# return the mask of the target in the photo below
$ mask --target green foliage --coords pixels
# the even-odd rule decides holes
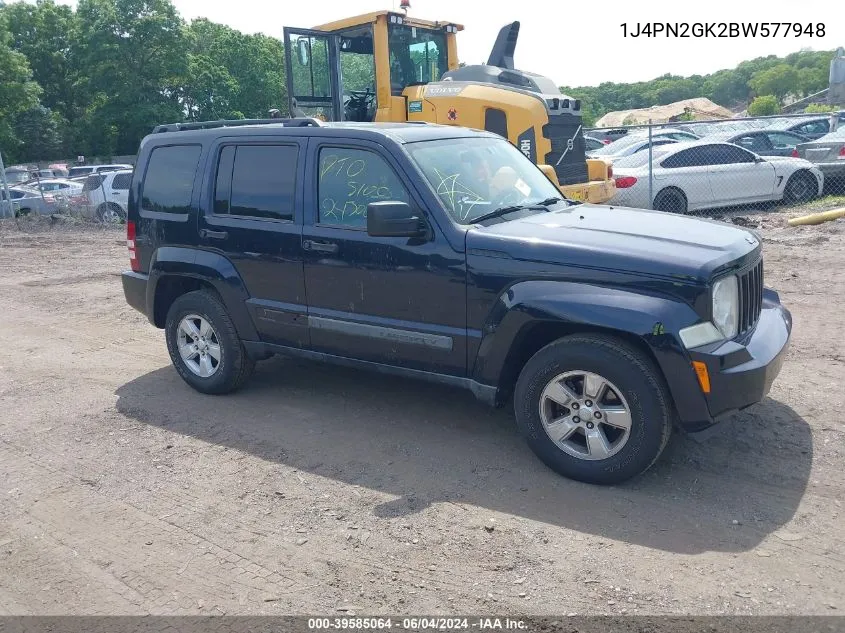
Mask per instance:
[[[804,110],[805,113],[825,113],[834,111],[838,111],[840,108],[837,106],[829,104],[818,103],[814,103],[807,106]]]
[[[778,114],[781,110],[779,101],[774,95],[764,95],[755,98],[748,107],[748,114],[751,116],[762,116]]]
[[[14,162],[17,158],[20,143],[17,137],[13,122],[20,114],[37,106],[41,91],[37,83],[32,80],[32,74],[26,57],[11,47],[12,38],[7,28],[7,21],[4,14],[0,13],[0,147],[9,162]]]
[[[787,95],[803,97],[827,88],[830,61],[833,55],[833,51],[812,51],[802,50],[781,58],[771,55],[741,62],[736,68],[721,70],[708,75],[695,75],[688,77],[665,75],[650,81],[626,84],[607,82],[597,86],[577,87],[562,87],[561,92],[582,101],[582,114],[585,126],[591,126],[602,116],[608,112],[662,105],[689,98],[704,97],[722,106],[740,109],[755,96],[772,95],[778,102]]]

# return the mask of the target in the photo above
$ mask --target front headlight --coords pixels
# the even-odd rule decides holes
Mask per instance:
[[[719,330],[725,338],[729,339],[735,337],[738,331],[739,314],[738,281],[736,276],[731,276],[722,279],[714,284],[712,294],[712,307],[713,323]]]

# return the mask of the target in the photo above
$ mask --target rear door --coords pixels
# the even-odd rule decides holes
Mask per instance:
[[[125,212],[128,207],[128,195],[132,177],[132,173],[118,173],[112,178],[110,184],[108,192],[110,202],[117,203]]]
[[[342,94],[339,57],[339,37],[325,32],[284,27],[284,32],[287,93],[289,100],[289,112],[292,117],[315,117],[327,121],[342,121],[342,111],[341,100]]]
[[[232,263],[245,285],[249,296],[247,305],[259,334],[264,342],[295,347],[307,347],[308,343],[301,243],[302,221],[302,186],[306,139],[298,137],[237,136],[217,139],[210,148],[208,178],[203,191],[205,204],[198,220],[200,243],[205,249],[219,253]]]

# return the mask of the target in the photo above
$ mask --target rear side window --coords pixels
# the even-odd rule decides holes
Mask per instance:
[[[668,157],[664,162],[660,165],[665,168],[677,168],[698,166],[702,166],[708,164],[706,156],[702,148],[698,147],[681,151]]]
[[[104,176],[95,174],[87,177],[84,183],[83,187],[83,191],[92,191],[98,189],[101,185],[104,179]]]
[[[189,212],[193,190],[193,186],[202,147],[196,144],[156,147],[151,153],[141,193],[141,207],[148,211],[183,214]]]
[[[294,220],[294,205],[298,152],[298,145],[232,145],[223,147],[220,154],[215,191],[214,213],[289,221]]]
[[[68,174],[68,177],[71,178],[85,175],[91,173],[94,169],[91,167],[78,167],[76,168],[71,168]]]
[[[118,190],[128,190],[131,182],[132,174],[126,173],[128,174],[119,174],[115,175],[112,184],[112,188]]]

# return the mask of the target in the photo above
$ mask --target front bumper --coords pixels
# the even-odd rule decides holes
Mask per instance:
[[[147,287],[149,276],[145,274],[132,271],[124,271],[121,276],[124,293],[127,302],[131,307],[140,312],[149,318],[147,307]]]
[[[777,293],[765,288],[761,314],[756,327],[745,339],[720,343],[690,351],[690,360],[703,362],[707,367],[711,388],[709,394],[704,394],[707,412],[703,411],[689,419],[681,420],[682,426],[691,431],[702,430],[729,415],[759,402],[767,395],[780,371],[790,344],[792,325],[791,313],[781,305]]]

